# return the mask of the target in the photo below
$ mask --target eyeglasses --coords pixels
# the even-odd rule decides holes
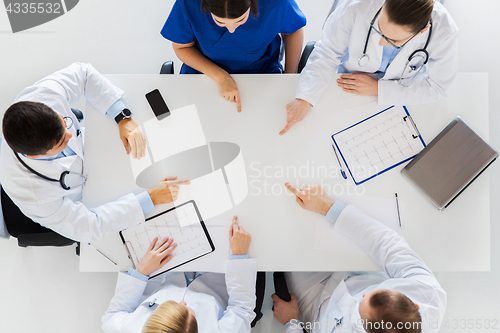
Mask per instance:
[[[370,24],[373,30],[374,30],[391,45],[391,46],[397,48],[395,49],[399,49],[403,47],[412,39],[417,35],[421,32],[420,31],[415,34],[411,37],[403,44],[399,46],[396,45],[392,42],[382,33],[376,28],[375,29],[374,22],[376,20],[373,20]]]
[[[70,129],[73,125],[73,119],[72,121],[71,117],[67,116],[62,118],[64,119],[63,120],[65,124],[65,128],[68,129]]]

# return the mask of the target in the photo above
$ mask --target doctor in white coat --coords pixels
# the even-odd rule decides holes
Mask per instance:
[[[446,91],[454,80],[458,69],[458,29],[455,23],[443,5],[432,0],[345,0],[330,16],[325,23],[321,39],[317,42],[299,79],[295,100],[287,105],[287,125],[279,134],[284,134],[296,123],[305,117],[310,107],[316,105],[323,92],[332,81],[336,73],[342,74],[336,84],[346,92],[361,95],[377,95],[379,105],[412,105],[434,102],[446,95]]]
[[[140,333],[161,332],[184,333],[205,332],[209,333],[224,332],[231,333],[236,332],[241,333],[250,332],[250,325],[255,316],[254,309],[256,300],[255,291],[257,268],[256,259],[248,259],[248,253],[251,237],[238,225],[236,216],[234,216],[229,235],[230,246],[233,254],[227,262],[225,274],[213,273],[204,273],[193,276],[187,273],[167,272],[148,281],[148,275],[154,272],[168,262],[175,244],[172,240],[165,239],[157,244],[155,239],[147,253],[135,270],[131,268],[127,273],[119,272],[115,294],[102,320],[104,333]]]
[[[131,117],[131,111],[127,109],[121,99],[124,92],[113,85],[89,64],[75,63],[66,68],[52,74],[24,89],[17,97],[14,104],[5,112],[2,125],[4,139],[1,145],[0,164],[0,181],[2,189],[26,217],[70,239],[81,241],[91,241],[139,223],[143,220],[145,214],[154,209],[154,205],[174,201],[179,190],[178,185],[189,182],[167,182],[167,179],[156,184],[152,189],[136,195],[129,194],[113,202],[91,209],[86,208],[79,200],[82,194],[83,172],[84,133],[70,107],[83,96],[99,111],[112,117],[118,124],[121,139],[127,153],[131,153],[135,159],[145,156],[145,139],[140,129]],[[69,171],[63,185],[70,188],[65,190],[58,180]],[[40,143],[45,136],[49,138],[49,147]],[[41,175],[53,180],[44,179]],[[172,176],[168,181],[176,179]],[[29,168],[40,174],[33,173]]]
[[[400,235],[381,223],[369,217],[352,205],[346,205],[325,195],[320,186],[316,185],[307,186],[297,189],[286,183],[287,188],[296,195],[296,201],[304,208],[325,215],[334,225],[336,230],[362,247],[385,272],[286,273],[286,277],[289,290],[294,295],[289,303],[273,295],[275,318],[285,326],[285,333],[302,333],[302,325],[314,333],[347,332],[374,332],[437,333],[444,317],[446,305],[446,294],[430,270]]]

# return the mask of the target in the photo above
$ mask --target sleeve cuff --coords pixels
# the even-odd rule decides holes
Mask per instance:
[[[311,107],[314,107],[318,100],[317,99],[313,99],[312,97],[300,94],[301,93],[297,93],[295,97],[297,99],[301,99],[309,103]]]
[[[151,199],[151,198],[147,192],[148,191],[145,191],[137,195],[136,196],[137,200],[138,200],[144,214],[145,215],[154,210],[154,205]]]
[[[229,260],[242,259],[249,259],[249,255],[247,254],[245,255],[230,255]]]
[[[127,273],[129,275],[139,280],[146,282],[148,281],[149,277],[142,274],[136,271],[135,269],[131,268],[130,268]]]
[[[109,108],[106,112],[106,115],[110,116],[110,117],[114,120],[117,115],[126,107],[122,100],[120,99],[119,99],[112,105]]]
[[[340,215],[343,210],[347,205],[339,201],[335,201],[326,215],[326,218],[334,224]]]

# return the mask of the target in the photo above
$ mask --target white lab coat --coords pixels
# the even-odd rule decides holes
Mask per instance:
[[[17,159],[14,153],[4,139],[1,146],[0,163],[0,182],[5,191],[22,212],[36,222],[70,239],[82,241],[91,241],[139,223],[145,218],[137,198],[132,193],[115,201],[90,210],[79,201],[82,195],[82,186],[65,190],[57,183],[45,180],[28,171]],[[74,124],[70,130],[73,135],[68,144],[76,155],[48,161],[29,159],[20,154],[21,158],[34,170],[51,178],[58,179],[63,171],[69,170],[76,173],[83,173],[83,149],[84,145],[83,134],[77,136],[76,130],[80,126],[69,105],[79,100],[82,95],[98,110],[103,113],[123,95],[123,91],[115,87],[89,64],[75,63],[68,67],[48,76],[23,90],[17,97],[15,102],[28,101],[44,103],[62,116],[71,116]]]
[[[330,84],[334,76],[343,56],[348,53],[349,57],[342,65],[348,72],[357,73],[374,73],[379,69],[382,61],[383,47],[379,45],[381,36],[372,29],[366,52],[370,59],[367,65],[360,67],[357,59],[362,55],[371,20],[382,6],[385,0],[347,0],[332,13],[325,23],[321,39],[316,44],[305,67],[300,76],[296,97],[308,101],[313,107],[317,103],[326,87]],[[378,82],[378,105],[413,105],[434,102],[446,95],[446,91],[450,86],[456,76],[458,68],[458,28],[445,8],[440,3],[435,2],[432,17],[432,34],[427,49],[430,58],[425,68],[410,82],[404,82],[411,87],[403,87],[398,81],[409,57],[415,50],[424,48],[430,30],[416,36],[404,46],[388,67],[386,73]],[[406,70],[403,77],[411,76]],[[378,27],[378,17],[373,26]]]
[[[142,298],[147,285],[154,281],[145,282],[124,273],[119,273],[115,294],[102,320],[104,333],[140,333],[146,321],[158,305],[170,300],[177,302],[184,301],[195,313],[199,332],[212,333],[216,332],[241,333],[250,332],[250,325],[255,316],[254,310],[256,301],[255,290],[257,267],[257,259],[236,259],[227,261],[225,277],[225,281],[220,279],[224,275],[215,273],[206,273],[197,278],[187,287],[183,273],[165,273],[170,275],[160,290],[145,299]],[[150,303],[157,304],[150,307]]]
[[[342,211],[335,224],[335,229],[351,239],[365,250],[377,264],[384,268],[385,273],[373,272],[351,274],[343,278],[339,278],[338,274],[333,274],[329,281],[325,284],[324,290],[334,290],[326,297],[320,292],[318,296],[323,302],[317,310],[315,318],[320,323],[334,323],[336,319],[342,318],[342,327],[337,327],[334,331],[332,325],[319,325],[311,331],[315,333],[346,332],[366,332],[360,323],[359,304],[364,294],[376,289],[385,289],[399,292],[407,296],[415,303],[419,305],[422,319],[422,333],[437,333],[442,322],[446,306],[446,294],[430,270],[423,261],[409,246],[404,239],[394,231],[381,223],[371,218],[350,204]],[[302,333],[302,330],[290,326],[286,333]]]

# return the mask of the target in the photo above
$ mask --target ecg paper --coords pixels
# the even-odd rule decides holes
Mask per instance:
[[[209,238],[208,232],[206,233],[200,221],[196,210],[192,201],[185,204],[134,227],[125,230],[121,232],[133,262],[136,267],[147,251],[154,238],[158,236],[159,242],[166,237],[173,238],[177,246],[172,253],[173,257],[171,261],[159,270],[150,275],[153,276],[183,264],[213,251]]]
[[[403,107],[397,107],[393,106],[342,131],[331,136],[352,176],[355,183],[359,184],[412,158],[420,152],[425,146],[413,121]]]

